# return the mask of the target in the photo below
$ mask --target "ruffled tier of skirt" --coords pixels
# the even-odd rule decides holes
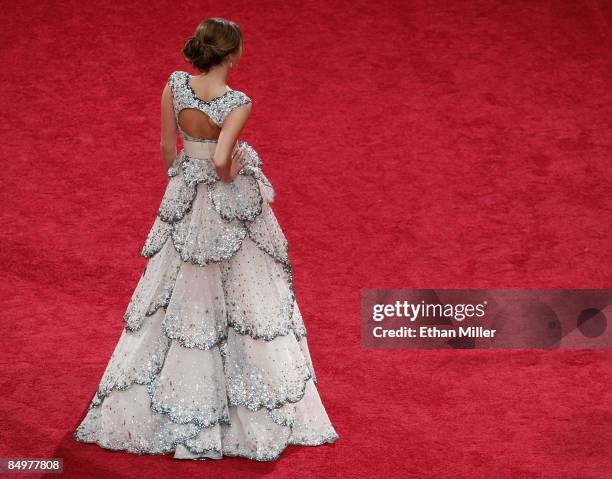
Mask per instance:
[[[140,254],[149,259],[124,315],[124,328],[84,419],[74,433],[75,440],[139,454],[173,454],[178,459],[221,458],[225,456],[240,456],[262,461],[275,460],[288,445],[321,445],[338,439],[316,388],[317,381],[307,342],[307,334],[294,293],[287,242],[269,204],[275,192],[261,171],[261,159],[247,143],[249,154],[247,166],[230,185],[220,182],[209,160],[189,158],[182,151],[169,173],[169,181],[156,218]]]

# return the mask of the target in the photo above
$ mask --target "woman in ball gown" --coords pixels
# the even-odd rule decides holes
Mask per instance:
[[[224,456],[240,456],[260,461],[276,460],[288,445],[316,446],[335,442],[339,437],[331,423],[319,395],[304,324],[295,296],[287,241],[271,207],[275,191],[262,170],[262,160],[252,146],[238,138],[251,112],[252,99],[240,90],[232,89],[225,83],[230,70],[238,66],[243,46],[241,30],[236,23],[218,17],[204,20],[184,45],[182,55],[201,73],[196,76],[179,70],[171,73],[162,94],[162,151],[169,180],[151,229],[140,254],[148,260],[124,314],[124,328],[84,417],[74,432],[75,440],[136,454],[171,454],[178,459],[220,459]],[[182,136],[183,148],[176,154],[177,133]]]

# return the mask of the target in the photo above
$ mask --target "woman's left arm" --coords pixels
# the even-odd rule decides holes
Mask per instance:
[[[161,96],[161,137],[160,146],[162,157],[163,165],[166,171],[171,167],[175,160],[177,155],[176,149],[177,147],[177,139],[178,129],[175,117],[171,89],[167,82]]]

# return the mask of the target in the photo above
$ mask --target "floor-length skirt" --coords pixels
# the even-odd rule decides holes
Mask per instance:
[[[216,458],[239,456],[261,461],[275,460],[288,445],[319,445],[336,441],[339,437],[331,423],[319,395],[305,327],[295,296],[287,241],[270,205],[275,192],[263,173],[261,159],[248,143],[240,142],[247,152],[247,164],[233,183],[221,183],[210,160],[215,144],[187,142],[168,173],[169,181],[154,222],[140,254],[148,260],[124,315],[124,328],[86,414],[74,434],[75,440],[138,454],[172,454],[179,459]]]

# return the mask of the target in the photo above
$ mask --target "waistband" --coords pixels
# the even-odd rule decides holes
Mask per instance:
[[[216,148],[217,142],[204,142],[187,140],[183,139],[184,152],[188,156],[193,158],[204,159],[208,159],[212,160]]]

